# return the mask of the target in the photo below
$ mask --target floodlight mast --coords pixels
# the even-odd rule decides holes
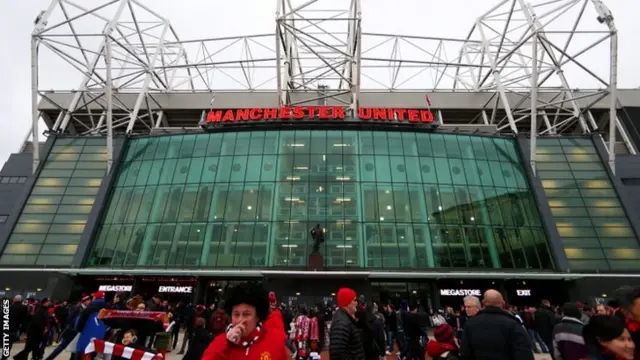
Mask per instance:
[[[362,32],[362,0],[351,0],[344,9],[323,8],[327,2],[318,0],[276,0],[275,33],[181,41],[167,19],[135,0],[109,0],[89,10],[73,0],[52,0],[48,8],[39,15],[32,36],[32,128],[34,148],[38,146],[38,119],[43,118],[49,132],[81,135],[148,134],[154,131],[184,129],[188,124],[172,117],[172,110],[160,99],[167,94],[190,92],[221,95],[215,106],[225,106],[226,93],[270,91],[277,97],[277,107],[324,103],[355,111],[361,102],[361,93],[375,91],[429,93],[437,105],[441,92],[472,92],[488,94],[488,100],[470,118],[450,117],[444,109],[436,109],[436,116],[448,124],[482,124],[496,127],[500,133],[531,133],[532,138],[539,135],[598,132],[608,138],[609,166],[615,170],[616,134],[620,136],[629,154],[637,153],[625,129],[616,117],[617,32],[611,13],[600,0],[573,0],[551,1],[502,0],[477,19],[466,39],[458,39]],[[73,90],[56,88],[45,91],[37,75],[61,69],[47,69],[49,61],[37,62],[44,52],[54,54],[82,76],[79,86]],[[611,39],[609,82],[582,63],[580,58],[606,39]],[[562,72],[567,64],[580,68],[603,89],[577,93]],[[609,128],[603,126],[608,119],[591,108],[609,96]],[[595,9],[599,21],[608,25],[608,30],[582,14]],[[555,43],[547,33],[568,34],[567,42]],[[75,30],[88,22],[76,23],[90,17],[93,30]],[[58,111],[38,111],[38,99]],[[589,44],[576,53],[569,50],[572,43]],[[34,170],[40,163],[39,150],[34,150]],[[583,39],[588,34],[602,34],[600,40]],[[530,154],[535,169],[535,139]],[[585,23],[598,28],[577,31]],[[86,38],[97,41],[97,47],[85,44]],[[602,59],[605,55],[600,52],[594,55]]]

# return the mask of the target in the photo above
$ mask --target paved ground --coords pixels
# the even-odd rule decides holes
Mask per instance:
[[[178,355],[176,351],[168,353],[167,360],[181,360],[184,355]],[[25,344],[19,343],[14,345],[11,352],[11,356],[16,354],[23,349],[24,345]],[[535,357],[536,360],[551,360],[551,357],[548,355],[540,354],[536,354]],[[56,358],[58,359],[63,360],[68,359],[71,354],[64,352]],[[45,358],[54,348],[49,346],[45,352]],[[323,360],[329,359],[325,351],[322,355]],[[388,356],[386,360],[395,360],[395,356]]]

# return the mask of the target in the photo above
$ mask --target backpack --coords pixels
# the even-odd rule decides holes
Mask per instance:
[[[225,331],[226,326],[227,322],[226,319],[226,315],[222,312],[217,311],[213,314],[211,322],[212,326],[212,329],[211,329],[213,333],[221,333]]]
[[[397,311],[396,313],[396,317],[397,331],[402,332],[404,331],[403,323],[402,319],[402,315],[400,311]]]

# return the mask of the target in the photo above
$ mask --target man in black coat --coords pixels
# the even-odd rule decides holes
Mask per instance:
[[[556,315],[551,309],[550,302],[547,300],[542,300],[540,308],[536,310],[534,317],[534,321],[536,332],[537,332],[549,351],[553,354],[553,330],[557,322]]]
[[[189,341],[188,349],[182,360],[200,360],[205,351],[213,339],[211,335],[205,327],[206,323],[203,318],[198,318],[196,321],[194,330],[190,340]]]
[[[27,360],[30,352],[34,358],[41,358],[40,349],[42,343],[45,339],[45,333],[48,317],[48,308],[50,304],[49,300],[46,298],[41,301],[40,307],[36,311],[29,324],[27,330],[27,337],[24,349],[14,356],[14,360]]]
[[[28,322],[28,309],[26,305],[22,304],[22,295],[16,295],[13,300],[13,303],[10,307],[9,311],[10,315],[9,324],[9,331],[10,337],[9,346],[9,350],[11,350],[12,344],[20,339],[20,335],[23,330],[27,328]]]
[[[409,312],[402,314],[402,320],[408,348],[408,354],[407,358],[413,360],[419,359],[424,360],[424,348],[420,342],[421,339],[424,334],[422,330],[426,319],[418,313],[418,305],[412,303],[409,307]]]
[[[508,360],[512,359],[523,360],[534,360],[534,356],[525,330],[514,316],[504,310],[505,303],[501,294],[495,290],[487,290],[484,295],[483,300],[484,309],[467,321],[460,351],[460,359],[465,360]]]
[[[357,305],[356,294],[352,289],[342,288],[337,292],[337,304],[339,308],[333,316],[330,331],[329,352],[330,360],[366,360],[363,344],[361,331],[357,326],[355,314]]]

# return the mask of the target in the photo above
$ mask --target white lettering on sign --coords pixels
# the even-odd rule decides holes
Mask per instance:
[[[160,286],[158,292],[163,293],[192,293],[192,286]]]
[[[132,289],[132,285],[100,285],[99,287],[99,291],[108,292],[130,292]]]
[[[516,290],[517,294],[517,296],[523,296],[521,297],[531,296],[531,290]]]
[[[441,289],[440,292],[441,296],[481,296],[481,290],[477,289]]]

